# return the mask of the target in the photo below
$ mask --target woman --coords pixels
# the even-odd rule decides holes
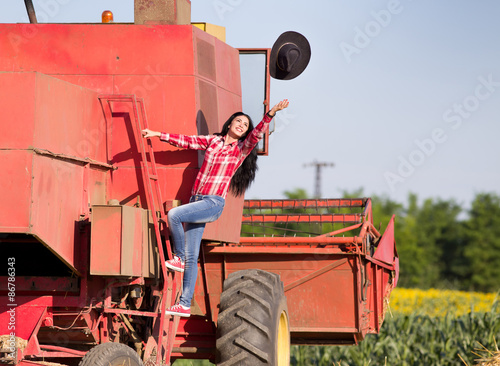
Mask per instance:
[[[206,151],[204,160],[193,186],[190,203],[171,209],[167,217],[174,250],[174,258],[166,262],[166,266],[173,271],[184,272],[182,293],[179,303],[167,309],[165,314],[190,317],[190,307],[197,277],[197,264],[202,236],[206,223],[213,222],[221,215],[229,188],[237,195],[242,195],[255,176],[256,164],[256,154],[251,154],[254,148],[263,136],[276,112],[288,107],[289,103],[286,99],[277,104],[267,113],[259,124],[254,128],[249,116],[241,112],[234,113],[224,125],[220,134],[207,136],[190,136],[157,132],[146,129],[142,131],[144,138],[156,137],[177,147]],[[182,223],[186,223],[185,230]]]

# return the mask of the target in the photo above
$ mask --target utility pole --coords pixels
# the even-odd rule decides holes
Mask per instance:
[[[314,193],[315,198],[321,198],[321,169],[324,167],[333,167],[335,163],[329,162],[317,162],[316,160],[311,163],[304,164],[304,167],[308,167],[311,166],[315,167],[316,171],[315,180],[315,195]]]

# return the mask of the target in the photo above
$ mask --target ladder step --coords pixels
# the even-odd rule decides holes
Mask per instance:
[[[149,179],[157,181],[158,180],[158,176],[156,175],[149,175]]]

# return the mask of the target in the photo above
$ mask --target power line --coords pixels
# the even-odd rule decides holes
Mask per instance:
[[[333,167],[335,163],[329,162],[317,162],[316,160],[312,162],[304,164],[304,167],[308,167],[311,166],[315,167],[315,195],[314,193],[315,198],[321,198],[321,169],[325,167]]]

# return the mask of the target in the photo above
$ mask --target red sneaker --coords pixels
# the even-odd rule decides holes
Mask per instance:
[[[185,265],[178,256],[174,256],[174,258],[165,262],[166,267],[174,271],[180,272],[184,272],[184,269]]]
[[[166,309],[165,314],[170,315],[184,317],[190,317],[190,308],[186,308],[180,304],[178,304],[171,306],[172,307]]]

